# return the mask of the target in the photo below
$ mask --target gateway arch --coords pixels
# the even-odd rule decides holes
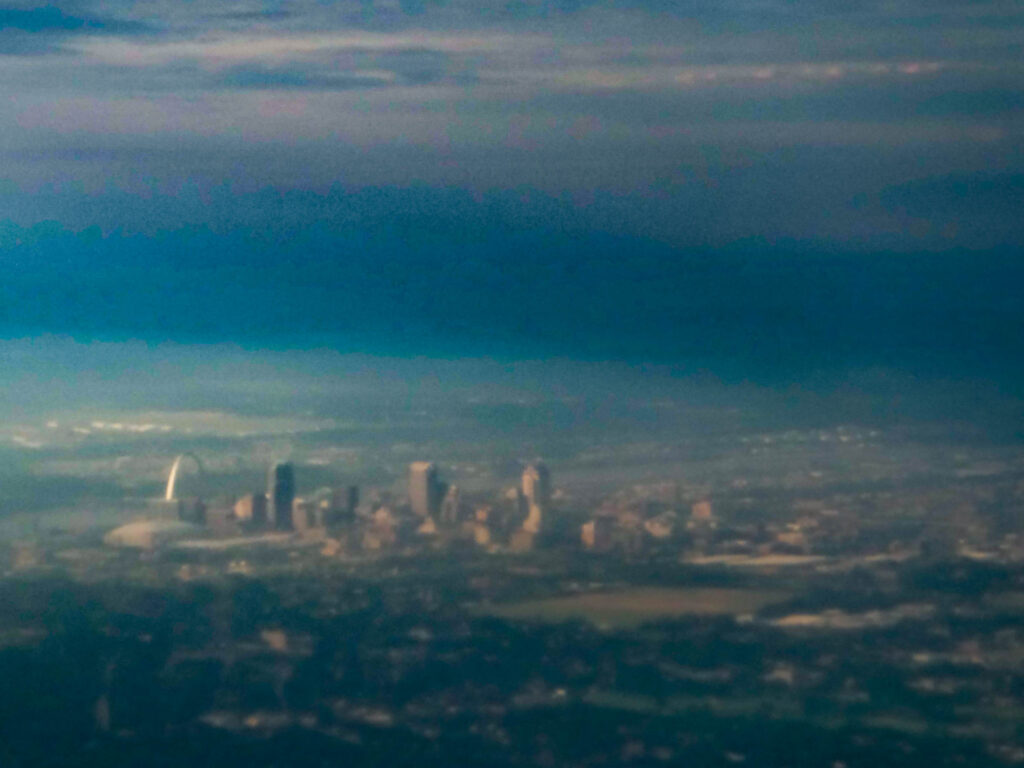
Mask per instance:
[[[194,453],[188,452],[177,456],[172,466],[166,487],[165,500],[169,502],[175,500],[175,487],[181,465],[185,459],[191,459],[194,463],[200,475],[203,473],[203,467],[199,458]]]

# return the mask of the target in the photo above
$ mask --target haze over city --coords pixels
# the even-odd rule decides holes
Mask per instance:
[[[1023,6],[1003,0],[855,2],[599,0],[230,0],[184,5],[161,0],[0,0],[0,766],[655,766],[1009,766],[1024,763],[1024,301]]]

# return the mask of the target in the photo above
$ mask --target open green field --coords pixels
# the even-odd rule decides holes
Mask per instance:
[[[782,591],[699,587],[689,588],[670,588],[642,587],[609,592],[600,592],[501,604],[484,608],[481,613],[508,619],[559,622],[570,620],[583,620],[591,622],[600,627],[615,628],[629,628],[656,619],[690,615],[737,615],[753,613],[768,605],[787,599],[791,595]]]

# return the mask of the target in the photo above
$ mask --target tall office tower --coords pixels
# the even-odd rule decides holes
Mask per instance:
[[[536,534],[540,531],[542,515],[548,508],[551,495],[551,485],[550,472],[542,462],[537,461],[527,467],[524,471],[522,477],[522,494],[525,499],[528,509],[528,513],[522,527],[525,531]]]
[[[234,512],[236,520],[250,524],[255,527],[264,527],[267,522],[267,496],[263,493],[246,494],[234,504]]]
[[[311,500],[299,497],[294,499],[291,508],[291,525],[294,530],[302,532],[324,527],[324,521],[321,509],[318,504]]]
[[[442,524],[447,525],[456,525],[459,521],[459,516],[461,504],[461,497],[459,487],[453,484],[448,487],[447,492],[442,502],[440,517]]]
[[[421,461],[410,464],[409,471],[409,493],[410,503],[414,514],[420,517],[433,516],[439,513],[442,500],[446,490],[438,477],[437,469],[434,463]]]
[[[535,504],[543,508],[547,508],[551,498],[551,473],[542,461],[536,461],[524,469],[522,477],[522,490],[530,505]]]
[[[280,530],[289,530],[293,529],[292,518],[292,507],[295,495],[295,482],[293,465],[289,463],[280,463],[272,466],[268,474],[268,513],[274,527]]]
[[[203,526],[206,522],[206,505],[200,498],[191,498],[178,501],[178,511],[179,519],[183,521]]]
[[[351,485],[344,488],[337,488],[332,491],[329,498],[324,503],[327,509],[327,514],[325,518],[325,525],[334,526],[348,525],[354,521],[359,501],[359,490],[357,485]]]
[[[702,500],[693,504],[691,508],[691,517],[694,521],[709,522],[714,519],[711,502],[708,500]]]

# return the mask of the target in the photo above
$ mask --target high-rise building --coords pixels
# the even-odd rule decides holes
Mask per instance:
[[[321,508],[312,500],[298,497],[293,500],[291,511],[291,524],[293,529],[300,532],[306,532],[315,529],[323,528],[324,522]]]
[[[708,500],[700,500],[692,505],[691,510],[691,516],[692,520],[705,523],[711,522],[714,519],[711,502]]]
[[[206,520],[206,505],[200,498],[191,498],[178,501],[178,516],[180,520],[199,525],[205,524]]]
[[[327,514],[325,516],[325,523],[329,526],[339,526],[351,524],[354,520],[359,502],[359,488],[355,485],[350,485],[345,488],[335,488],[326,501]]]
[[[448,487],[447,492],[442,502],[440,518],[443,525],[452,526],[458,523],[460,515],[461,501],[461,495],[458,486],[453,484]]]
[[[522,495],[525,500],[528,511],[526,519],[523,524],[523,530],[535,534],[539,532],[541,527],[542,516],[548,508],[551,496],[551,483],[550,472],[542,462],[536,461],[525,469],[522,476]]]
[[[521,529],[525,526],[531,512],[529,502],[521,488],[517,487],[511,487],[503,495],[503,499],[492,522],[496,531],[500,531],[505,535],[510,535],[515,531]]]
[[[420,461],[410,464],[409,471],[409,486],[408,490],[410,502],[414,514],[420,517],[435,516],[439,513],[442,500],[445,494],[445,488],[439,479],[436,465],[431,462]]]
[[[280,530],[292,530],[292,507],[295,495],[295,482],[293,465],[289,463],[280,463],[272,466],[268,474],[268,513],[274,527]]]
[[[526,467],[522,476],[522,491],[531,505],[535,504],[540,507],[546,509],[549,505],[552,493],[550,472],[544,463],[539,460]]]
[[[599,515],[581,526],[581,542],[586,549],[601,552],[608,551],[612,546],[612,539],[615,522],[614,518],[608,515]]]
[[[255,527],[264,527],[267,522],[267,496],[263,493],[253,493],[241,497],[234,506],[234,513],[237,520],[244,523],[248,523]]]

